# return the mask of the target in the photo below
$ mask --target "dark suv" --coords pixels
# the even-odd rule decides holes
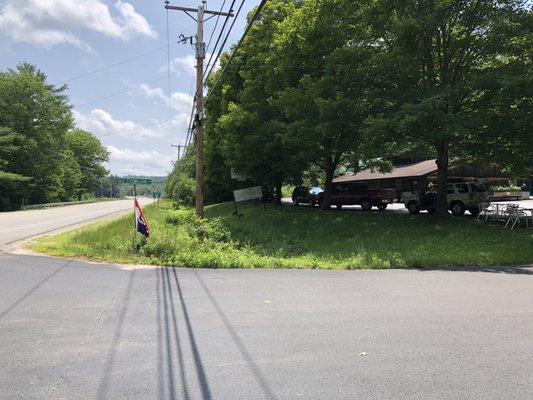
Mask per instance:
[[[293,190],[292,197],[292,201],[295,206],[297,206],[301,203],[307,204],[311,207],[314,207],[315,204],[318,204],[318,194],[324,191],[319,187],[313,187],[301,186],[297,187]]]

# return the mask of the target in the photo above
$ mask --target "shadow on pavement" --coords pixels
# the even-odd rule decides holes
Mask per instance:
[[[207,378],[196,341],[177,273],[175,267],[161,267],[156,269],[157,279],[156,289],[157,299],[157,327],[158,361],[158,398],[185,399],[192,399],[186,376],[186,364],[183,349],[185,339],[180,337],[178,320],[181,316],[185,322],[185,326],[192,352],[197,377],[200,384],[201,398],[205,400],[212,400]],[[177,366],[173,363],[176,356]],[[175,383],[178,378],[178,385]],[[181,310],[177,309],[181,305]]]
[[[533,275],[533,266],[481,266],[479,267],[444,267],[426,268],[422,268],[416,269],[422,272],[439,270],[440,271],[468,272],[498,273],[504,274],[525,275]]]
[[[17,306],[29,297],[43,285],[59,272],[69,265],[73,261],[67,261],[67,262],[50,274],[40,282],[27,292],[11,305],[4,310],[0,312],[0,319],[1,319],[10,312]]]

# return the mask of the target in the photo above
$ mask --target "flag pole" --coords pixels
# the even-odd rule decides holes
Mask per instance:
[[[137,203],[136,194],[136,185],[137,184],[133,183],[133,187],[134,207],[134,224],[135,234],[134,251],[137,252],[138,235],[137,228],[136,208],[136,201]]]

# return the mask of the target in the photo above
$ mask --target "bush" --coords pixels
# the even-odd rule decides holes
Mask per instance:
[[[509,186],[494,186],[490,189],[494,192],[518,192],[522,191],[521,187],[512,185],[507,185]]]

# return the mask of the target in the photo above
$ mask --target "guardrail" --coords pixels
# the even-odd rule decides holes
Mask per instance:
[[[86,201],[82,201],[60,202],[48,203],[42,204],[28,205],[24,205],[20,208],[23,210],[32,209],[44,208],[53,207],[57,207],[70,205],[81,204],[91,203],[95,201],[92,200],[84,200]]]

